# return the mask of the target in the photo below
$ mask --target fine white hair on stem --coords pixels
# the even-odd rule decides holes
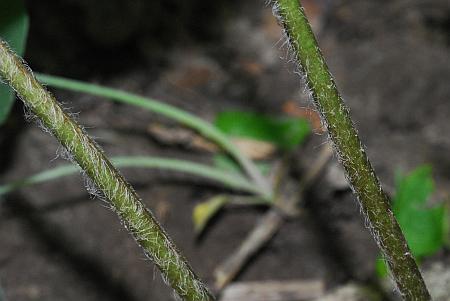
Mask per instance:
[[[208,301],[213,299],[206,287],[196,276],[189,265],[150,211],[146,209],[138,195],[132,187],[114,167],[94,140],[88,136],[84,129],[76,123],[49,92],[37,82],[29,67],[25,65],[22,59],[16,56],[6,43],[0,39],[0,78],[4,79],[16,92],[19,97],[42,124],[43,128],[53,135],[62,145],[62,150],[66,150],[70,160],[75,161],[92,181],[93,185],[87,182],[88,189],[92,193],[104,198],[119,217],[122,223],[157,266],[160,270],[162,275],[181,297],[188,301]]]
[[[349,110],[341,96],[329,71],[300,1],[296,0],[278,0],[273,2],[273,11],[281,26],[286,29],[288,39],[296,55],[296,63],[302,71],[308,85],[311,89],[311,95],[328,133],[338,159],[343,166],[350,186],[355,195],[365,219],[365,223],[381,250],[384,254],[401,293],[404,298],[410,300],[431,300],[430,296],[417,265],[408,247],[404,236],[390,208],[389,199],[383,191],[379,181],[367,156],[364,145],[359,137],[358,132],[350,116]]]

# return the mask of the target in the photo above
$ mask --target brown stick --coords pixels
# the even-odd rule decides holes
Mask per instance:
[[[287,196],[283,195],[276,201],[276,205],[263,216],[237,250],[231,254],[228,258],[217,267],[214,273],[215,281],[215,289],[220,291],[229,283],[233,280],[242,269],[251,257],[255,255],[261,248],[269,242],[274,235],[278,232],[287,216],[292,215],[297,205],[303,198],[303,193],[317,178],[323,170],[332,156],[332,148],[327,144],[322,150],[319,156],[307,172],[295,194]]]

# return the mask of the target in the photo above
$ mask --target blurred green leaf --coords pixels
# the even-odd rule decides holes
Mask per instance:
[[[396,214],[398,214],[404,211],[414,210],[424,206],[427,200],[434,190],[434,184],[431,173],[431,166],[425,165],[417,168],[408,175],[407,176],[397,175],[396,186],[396,193],[393,199],[393,209]]]
[[[26,40],[28,32],[29,22],[23,0],[0,0],[0,36],[9,43],[10,47],[17,53],[22,56],[25,50]],[[8,115],[12,106],[14,99],[14,92],[6,85],[0,82],[0,125],[4,122]]]
[[[393,211],[405,236],[412,253],[417,260],[433,254],[445,245],[449,222],[446,208],[443,204],[432,207],[427,206],[427,201],[434,190],[434,185],[431,167],[425,165],[416,169],[406,176],[397,176],[396,193],[393,199]],[[377,275],[383,276],[381,265],[385,265],[383,261],[377,260]],[[387,266],[383,268],[387,271]]]
[[[443,221],[445,217],[445,208],[442,206],[438,206],[430,209],[418,210],[412,210],[406,213],[404,212],[398,215],[398,220],[414,256],[418,258],[425,256],[431,255],[444,246],[445,239],[444,234],[445,233]]]
[[[193,216],[194,228],[197,234],[200,234],[205,228],[208,223],[220,210],[229,200],[229,197],[224,195],[217,195],[204,202],[200,203],[196,205],[193,211]]]
[[[218,168],[224,171],[225,171],[232,173],[241,174],[242,172],[240,166],[230,157],[224,154],[217,154],[213,156],[213,165]],[[255,162],[256,166],[260,171],[263,175],[267,175],[270,171],[271,166],[269,163],[261,162]]]
[[[217,154],[213,156],[213,165],[218,168],[225,171],[232,173],[241,173],[241,170],[239,165],[233,160],[228,156],[224,154]]]
[[[397,192],[393,200],[393,210],[404,233],[413,254],[418,258],[432,254],[441,248],[445,243],[446,223],[445,219],[447,218],[444,205],[435,206],[431,208],[427,207],[427,200],[434,190],[434,183],[432,177],[431,166],[422,166],[413,171],[407,176],[402,178],[397,184]]]
[[[283,149],[292,149],[301,144],[310,132],[310,128],[309,124],[305,119],[285,117],[273,117],[254,112],[232,111],[225,111],[218,114],[215,121],[216,126],[228,135],[238,137],[247,137],[259,140],[271,142]]]

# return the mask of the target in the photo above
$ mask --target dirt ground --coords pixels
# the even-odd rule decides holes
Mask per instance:
[[[163,100],[211,121],[217,111],[232,108],[243,108],[281,114],[283,102],[293,100],[301,107],[312,108],[281,39],[281,32],[264,1],[215,1],[211,4],[207,1],[152,1],[151,6],[144,0],[123,7],[122,1],[47,1],[27,1],[31,19],[31,29],[26,59],[34,70],[95,82]],[[450,122],[450,84],[450,6],[446,0],[421,1],[383,0],[306,1],[321,47],[354,119],[369,156],[387,192],[393,192],[395,171],[408,171],[423,163],[432,164],[437,186],[434,202],[447,198],[450,179]],[[85,191],[82,177],[72,176],[22,190],[8,196],[0,203],[0,283],[8,300],[131,300],[172,300],[172,293],[112,212],[101,202],[90,197]],[[248,264],[237,280],[266,280],[319,279],[325,281],[327,290],[352,280],[371,284],[378,250],[366,228],[358,206],[348,187],[341,186],[329,170],[339,169],[333,161],[323,177],[308,192],[301,216],[288,222],[266,247]],[[216,218],[200,240],[195,237],[190,214],[195,204],[222,190],[219,186],[186,176],[160,171],[124,170],[124,174],[136,188],[147,206],[153,210],[201,278],[212,284],[214,268],[234,250],[265,211],[260,208],[227,209]],[[177,147],[161,145],[145,131],[150,123],[167,121],[146,111],[83,95],[56,90],[54,95],[74,112],[79,112],[78,119],[105,149],[108,155],[158,155],[210,162],[209,156]],[[23,119],[23,106],[18,102],[7,124],[0,129],[0,179],[2,183],[64,163],[57,155],[58,146],[54,139]],[[298,166],[301,171],[308,166],[327,136],[315,134],[304,150],[298,151]],[[449,260],[448,251],[442,251],[423,263]]]

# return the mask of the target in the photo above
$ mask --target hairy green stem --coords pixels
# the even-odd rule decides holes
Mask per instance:
[[[6,42],[0,39],[0,78],[12,87],[25,104],[36,116],[47,130],[51,132],[73,157],[74,160],[94,183],[107,199],[126,227],[160,270],[164,278],[184,300],[193,301],[206,301],[213,300],[205,285],[198,279],[185,259],[176,248],[172,241],[156,220],[151,212],[145,207],[135,191],[118,172],[107,158],[101,149],[85,132],[79,125],[68,116],[50,93],[42,87],[21,59],[11,51]]]
[[[183,160],[158,157],[140,156],[124,156],[122,157],[112,157],[110,158],[115,167],[153,168],[165,170],[169,170],[186,173],[213,180],[230,188],[244,191],[255,194],[259,191],[258,187],[251,183],[246,179],[238,175],[224,171],[220,169],[197,163]],[[79,167],[71,164],[69,165],[64,165],[40,172],[20,180],[4,185],[0,185],[0,196],[20,188],[52,180],[73,174],[80,171]]]
[[[412,255],[402,232],[392,212],[389,199],[384,192],[366,155],[365,151],[350,117],[349,111],[342,99],[322,55],[299,0],[279,0],[274,2],[274,10],[286,32],[293,51],[301,69],[304,73],[316,106],[320,112],[341,163],[344,167],[349,181],[360,203],[364,215],[368,220],[370,229],[385,257],[402,296],[407,300],[429,300],[430,297],[417,265]]]
[[[197,131],[206,138],[210,139],[216,143],[231,155],[242,167],[251,179],[260,187],[259,192],[267,198],[271,196],[271,191],[270,186],[261,174],[255,164],[244,155],[227,136],[211,124],[194,115],[173,106],[145,97],[115,89],[64,78],[42,74],[36,74],[37,78],[44,83],[50,86],[63,89],[86,93],[111,99],[115,101],[137,106],[154,112],[179,122],[184,125]]]

